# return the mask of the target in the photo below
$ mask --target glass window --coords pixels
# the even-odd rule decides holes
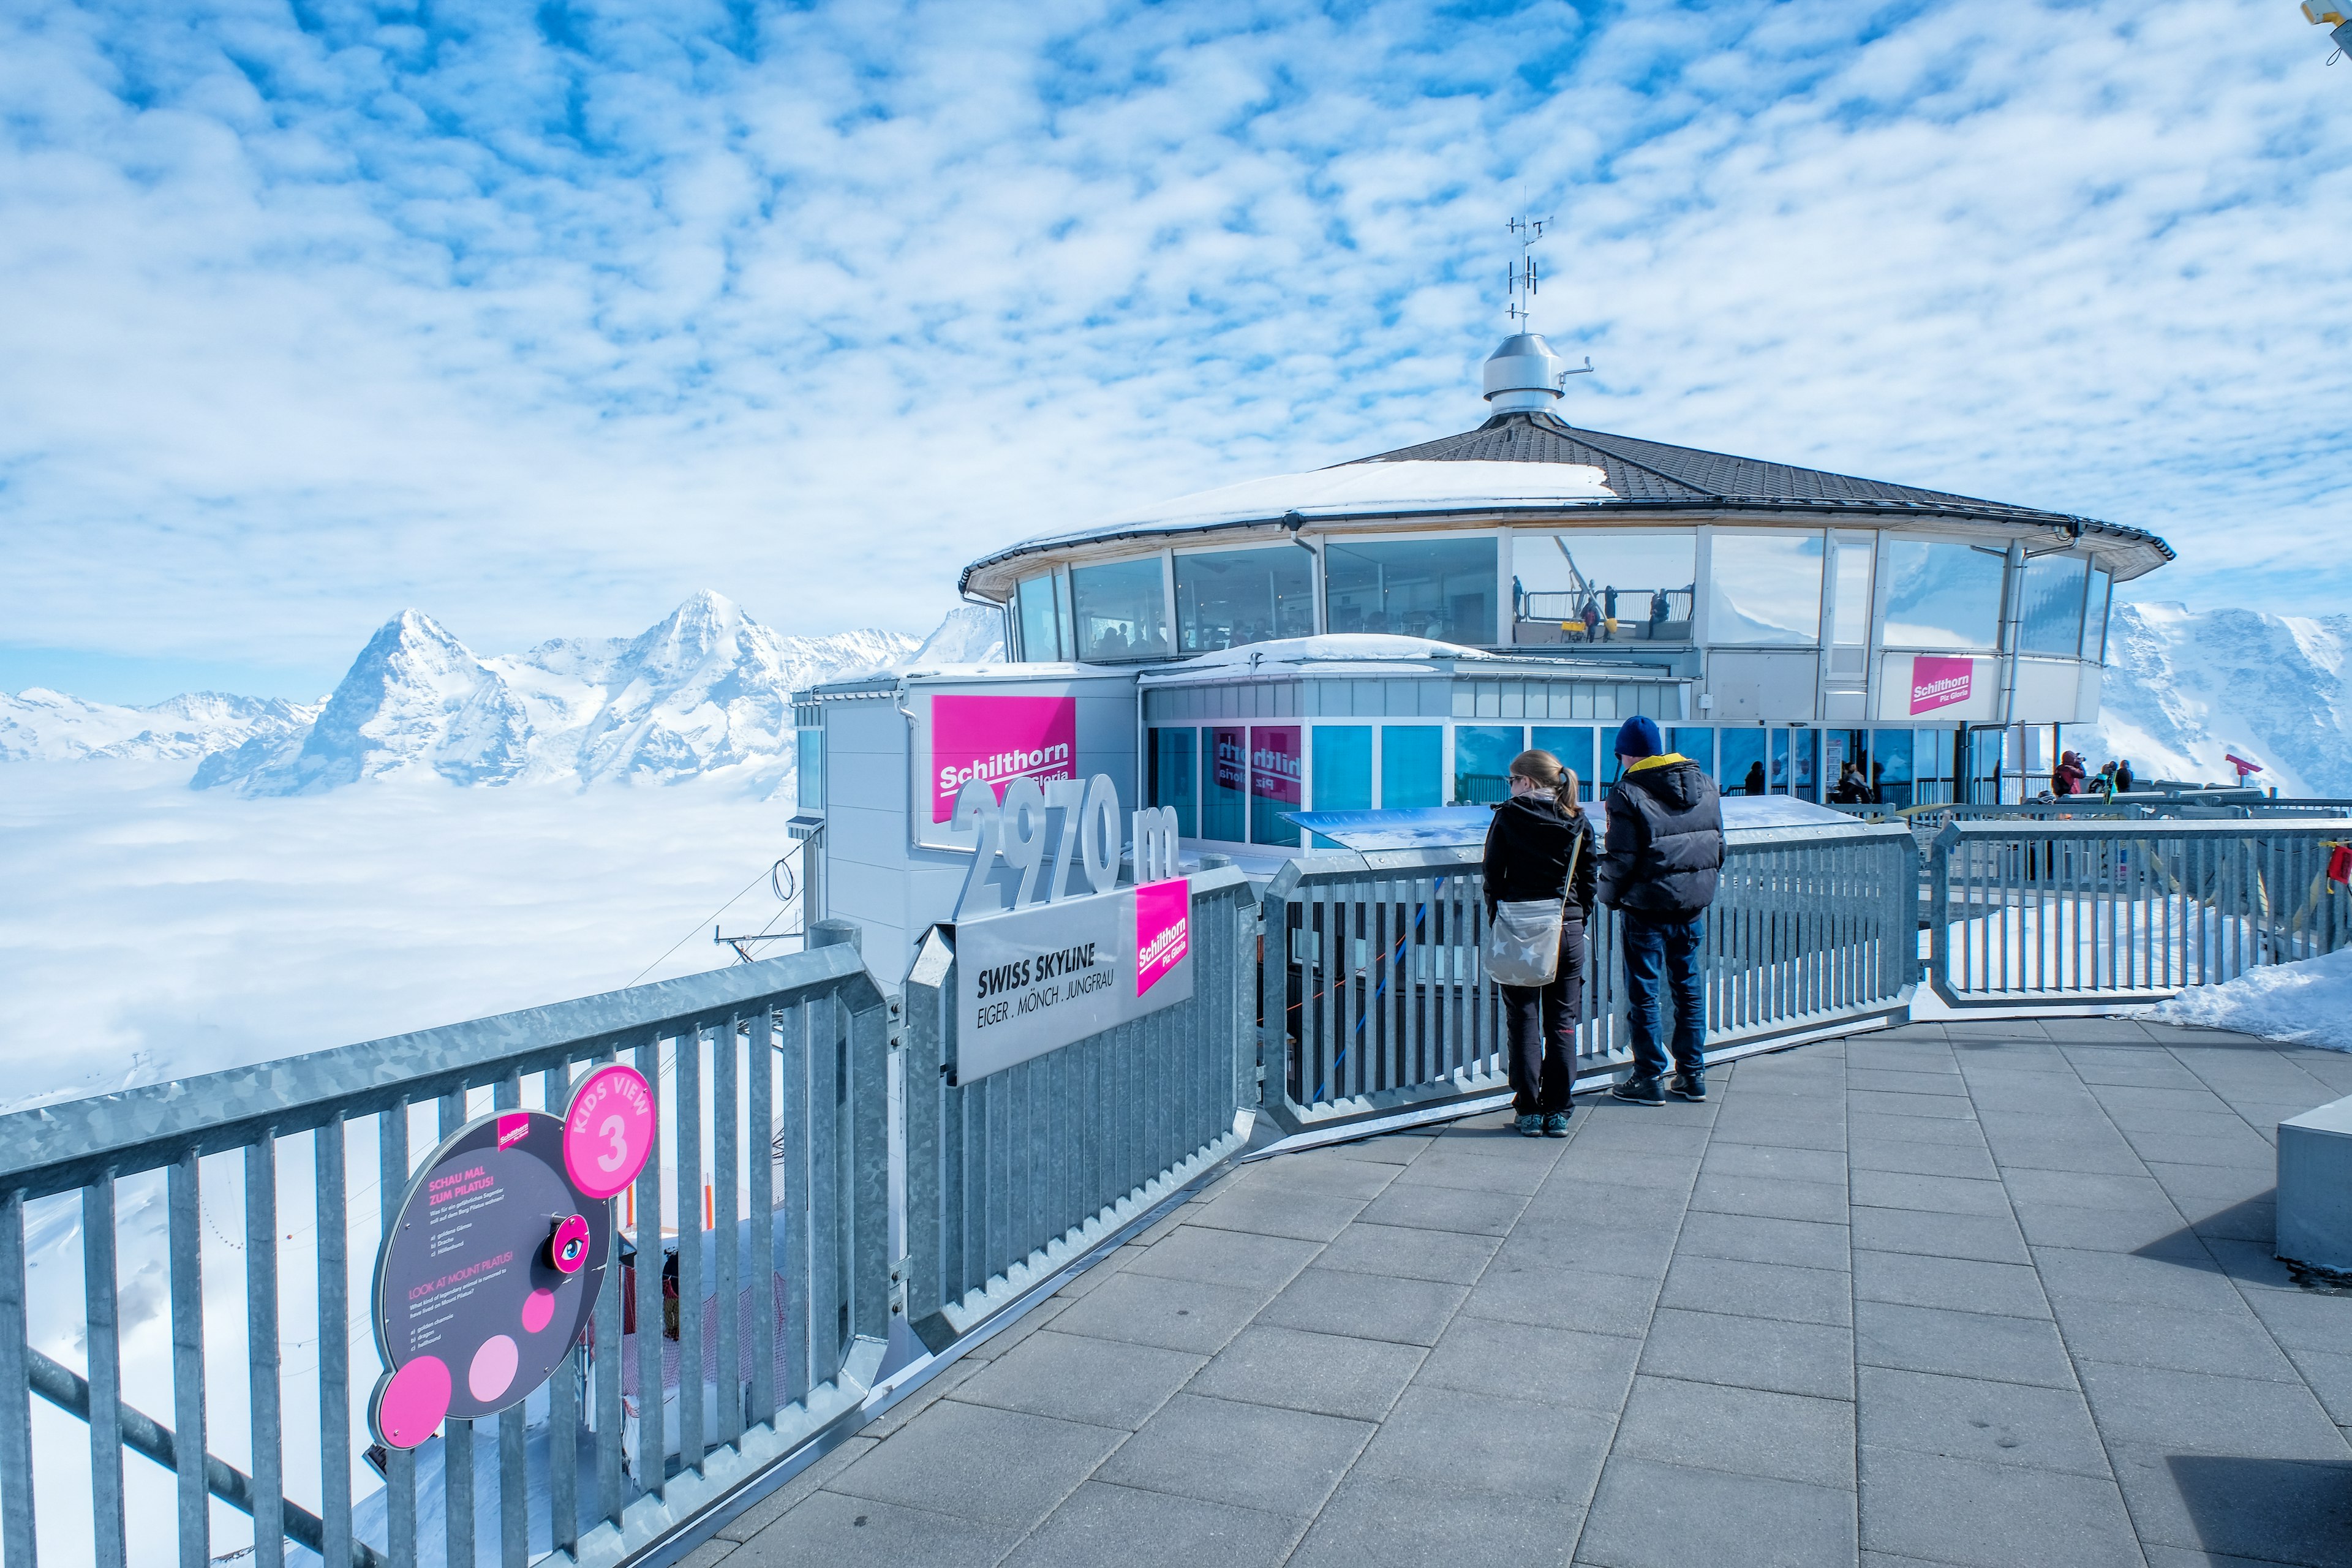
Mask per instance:
[[[1370,809],[1373,805],[1372,732],[1370,725],[1317,725],[1313,731],[1313,807],[1317,811]]]
[[[1696,533],[1688,531],[1643,531],[1580,530],[1555,534],[1517,533],[1513,539],[1514,600],[1519,620],[1561,626],[1563,640],[1642,640],[1688,642],[1695,585]]]
[[[1596,799],[1597,780],[1594,766],[1594,731],[1589,727],[1537,727],[1533,730],[1531,744],[1536,749],[1550,752],[1564,767],[1576,773],[1580,782],[1580,797],[1587,802]]]
[[[2082,618],[2087,563],[2079,557],[2046,556],[2028,561],[2025,567],[2021,611],[2020,647],[2022,652],[2076,657],[2082,641]]]
[[[1442,770],[1443,728],[1435,725],[1382,725],[1381,742],[1381,805],[1383,809],[1434,806],[1443,804]]]
[[[2004,553],[1963,544],[1889,538],[1885,543],[1886,579],[1884,645],[1906,647],[1991,649],[1997,647],[2005,563]]]
[[[1868,738],[1869,751],[1864,761],[1874,804],[1901,808],[1915,805],[1912,785],[1913,734],[1906,730],[1872,731]]]
[[[1292,544],[1267,548],[1176,555],[1173,564],[1180,651],[1194,654],[1280,638],[1313,636],[1313,556]]]
[[[1150,557],[1071,569],[1071,584],[1078,659],[1092,662],[1162,656],[1169,652],[1161,559]]]
[[[1793,785],[1791,793],[1803,799],[1818,802],[1821,798],[1819,758],[1821,753],[1821,731],[1809,729],[1793,731],[1790,737],[1790,748],[1793,769]]]
[[[796,748],[795,776],[795,802],[803,808],[822,809],[824,804],[824,731],[822,728],[804,728],[794,731]]]
[[[1300,843],[1300,829],[1283,814],[1299,810],[1302,805],[1303,749],[1300,725],[1253,726],[1250,732],[1250,843],[1296,847]]]
[[[1708,639],[1716,645],[1801,645],[1815,643],[1819,637],[1824,544],[1820,534],[1717,532],[1711,546]]]
[[[1712,776],[1714,766],[1715,731],[1711,728],[1683,727],[1671,730],[1668,736],[1669,749],[1695,761]]]
[[[1150,805],[1175,808],[1181,837],[1199,837],[1199,795],[1198,731],[1191,727],[1154,729],[1151,732],[1150,761]]]
[[[1332,633],[1388,633],[1472,646],[1496,643],[1497,540],[1488,537],[1381,542],[1327,542],[1325,548],[1327,619]]]
[[[1246,729],[1239,726],[1217,726],[1208,730],[1209,773],[1202,811],[1202,838],[1235,842],[1245,841],[1248,774],[1248,737]]]
[[[1866,644],[1869,639],[1873,547],[1868,536],[1857,538],[1837,537],[1833,582],[1832,643],[1837,646],[1853,647]]]
[[[1030,662],[1055,662],[1067,657],[1062,644],[1055,578],[1053,574],[1044,574],[1020,582],[1016,594],[1024,660]]]
[[[2080,653],[2082,658],[2104,664],[2111,596],[2111,582],[2108,573],[2094,567],[2090,573],[2089,591]]]
[[[1508,796],[1508,771],[1511,763],[1524,748],[1524,730],[1517,726],[1455,726],[1453,801],[1456,804],[1486,804],[1503,800]]]
[[[1765,763],[1767,732],[1760,729],[1726,729],[1721,734],[1719,784],[1722,793],[1760,795],[1768,793],[1768,778]]]

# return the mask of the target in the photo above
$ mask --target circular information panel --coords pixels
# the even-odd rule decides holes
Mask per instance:
[[[387,1447],[414,1449],[449,1418],[479,1418],[518,1404],[543,1383],[582,1335],[602,1282],[613,1229],[609,1190],[583,1191],[569,1177],[566,1155],[566,1118],[523,1110],[475,1120],[441,1144],[411,1183],[378,1255],[373,1313],[379,1350],[388,1369],[370,1402],[371,1426]],[[650,1094],[645,1123],[625,1163],[635,1176],[650,1149]]]

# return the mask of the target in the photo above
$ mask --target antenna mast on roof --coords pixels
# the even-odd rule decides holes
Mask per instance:
[[[1531,248],[1554,220],[1550,217],[1513,216],[1507,226],[1518,239],[1523,255],[1509,270],[1507,293],[1511,296],[1507,313],[1517,331],[1532,331],[1532,300],[1539,289],[1540,268]]]

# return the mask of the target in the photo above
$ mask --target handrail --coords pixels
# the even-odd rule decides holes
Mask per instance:
[[[1289,1131],[1499,1092],[1505,1085],[1500,994],[1478,959],[1486,923],[1478,846],[1455,848],[1316,853],[1286,863],[1266,886],[1262,981],[1268,1113]],[[1901,1011],[1916,976],[1917,856],[1910,830],[1897,823],[1730,830],[1723,879],[1706,925],[1710,1052],[1731,1057],[1831,1025],[1860,1026]],[[1604,906],[1590,924],[1585,1016],[1579,1031],[1579,1071],[1611,1073],[1630,1060],[1616,914]]]
[[[1929,846],[1930,982],[1950,1005],[1979,1008],[2039,1004],[2161,1000],[2188,986],[2221,983],[2257,966],[2315,957],[2352,944],[2352,892],[2325,876],[2332,847],[2352,836],[2352,816],[2328,819],[2275,817],[2226,821],[2142,820],[1949,823]]]
[[[886,1062],[889,1005],[852,949],[837,947],[0,1117],[0,1532],[10,1568],[32,1568],[37,1546],[29,1402],[36,1394],[89,1424],[91,1562],[209,1561],[213,1497],[255,1519],[254,1562],[281,1563],[289,1537],[332,1565],[417,1563],[420,1517],[438,1510],[450,1563],[475,1561],[477,1436],[493,1436],[484,1523],[515,1568],[551,1548],[604,1565],[644,1549],[858,1405],[873,1384],[890,1328]],[[579,1075],[622,1057],[658,1086],[655,1152],[622,1205],[643,1268],[607,1265],[584,1341],[530,1404],[478,1422],[452,1419],[421,1448],[382,1456],[384,1489],[353,1502],[355,1422],[374,1368],[352,1364],[351,1264],[394,1218],[417,1159],[474,1116],[494,1110],[561,1109]],[[205,1362],[233,1332],[249,1369],[250,1434],[214,1415]],[[162,1520],[126,1513],[124,1453],[173,1468],[178,1507]],[[129,1336],[121,1279],[161,1277],[168,1297],[169,1352]],[[38,1268],[80,1252],[79,1289],[43,1289]],[[86,1373],[37,1349],[36,1337],[84,1343]],[[677,1327],[665,1332],[663,1257],[676,1254]],[[665,1373],[667,1337],[683,1367],[718,1366],[716,1381]],[[287,1343],[316,1343],[316,1370],[281,1366]],[[170,1399],[169,1426],[142,1413],[142,1384]],[[242,1278],[242,1313],[214,1299]],[[308,1292],[280,1340],[278,1307]],[[303,1415],[292,1445],[278,1417],[308,1407]],[[243,1209],[224,1227],[215,1208]]]
[[[955,1056],[955,950],[938,928],[927,933],[908,974],[905,994],[908,1310],[910,1327],[935,1351],[975,1326],[1240,1147],[1248,1121],[1237,1114],[1256,1103],[1257,1039],[1255,987],[1256,903],[1244,874],[1226,867],[1191,877],[1191,999],[972,1082],[950,1082]]]

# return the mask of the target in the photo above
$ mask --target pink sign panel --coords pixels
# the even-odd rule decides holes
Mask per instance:
[[[1254,798],[1295,806],[1302,802],[1303,752],[1301,742],[1301,726],[1252,727],[1250,792]]]
[[[1070,697],[940,695],[931,700],[932,822],[950,822],[957,795],[973,778],[988,781],[1002,802],[1006,783],[1018,776],[1040,781],[1076,779],[1076,698]]]
[[[572,1096],[563,1121],[562,1151],[567,1177],[591,1199],[606,1200],[625,1190],[641,1171],[653,1147],[656,1117],[652,1092],[644,1077],[634,1068],[618,1063],[604,1066],[583,1079]]]
[[[1139,997],[1184,960],[1189,952],[1189,883],[1181,878],[1138,886],[1135,890],[1137,969],[1135,992]]]
[[[1970,658],[1920,655],[1913,658],[1909,713],[1916,715],[1968,701],[1971,698],[1974,663]]]

